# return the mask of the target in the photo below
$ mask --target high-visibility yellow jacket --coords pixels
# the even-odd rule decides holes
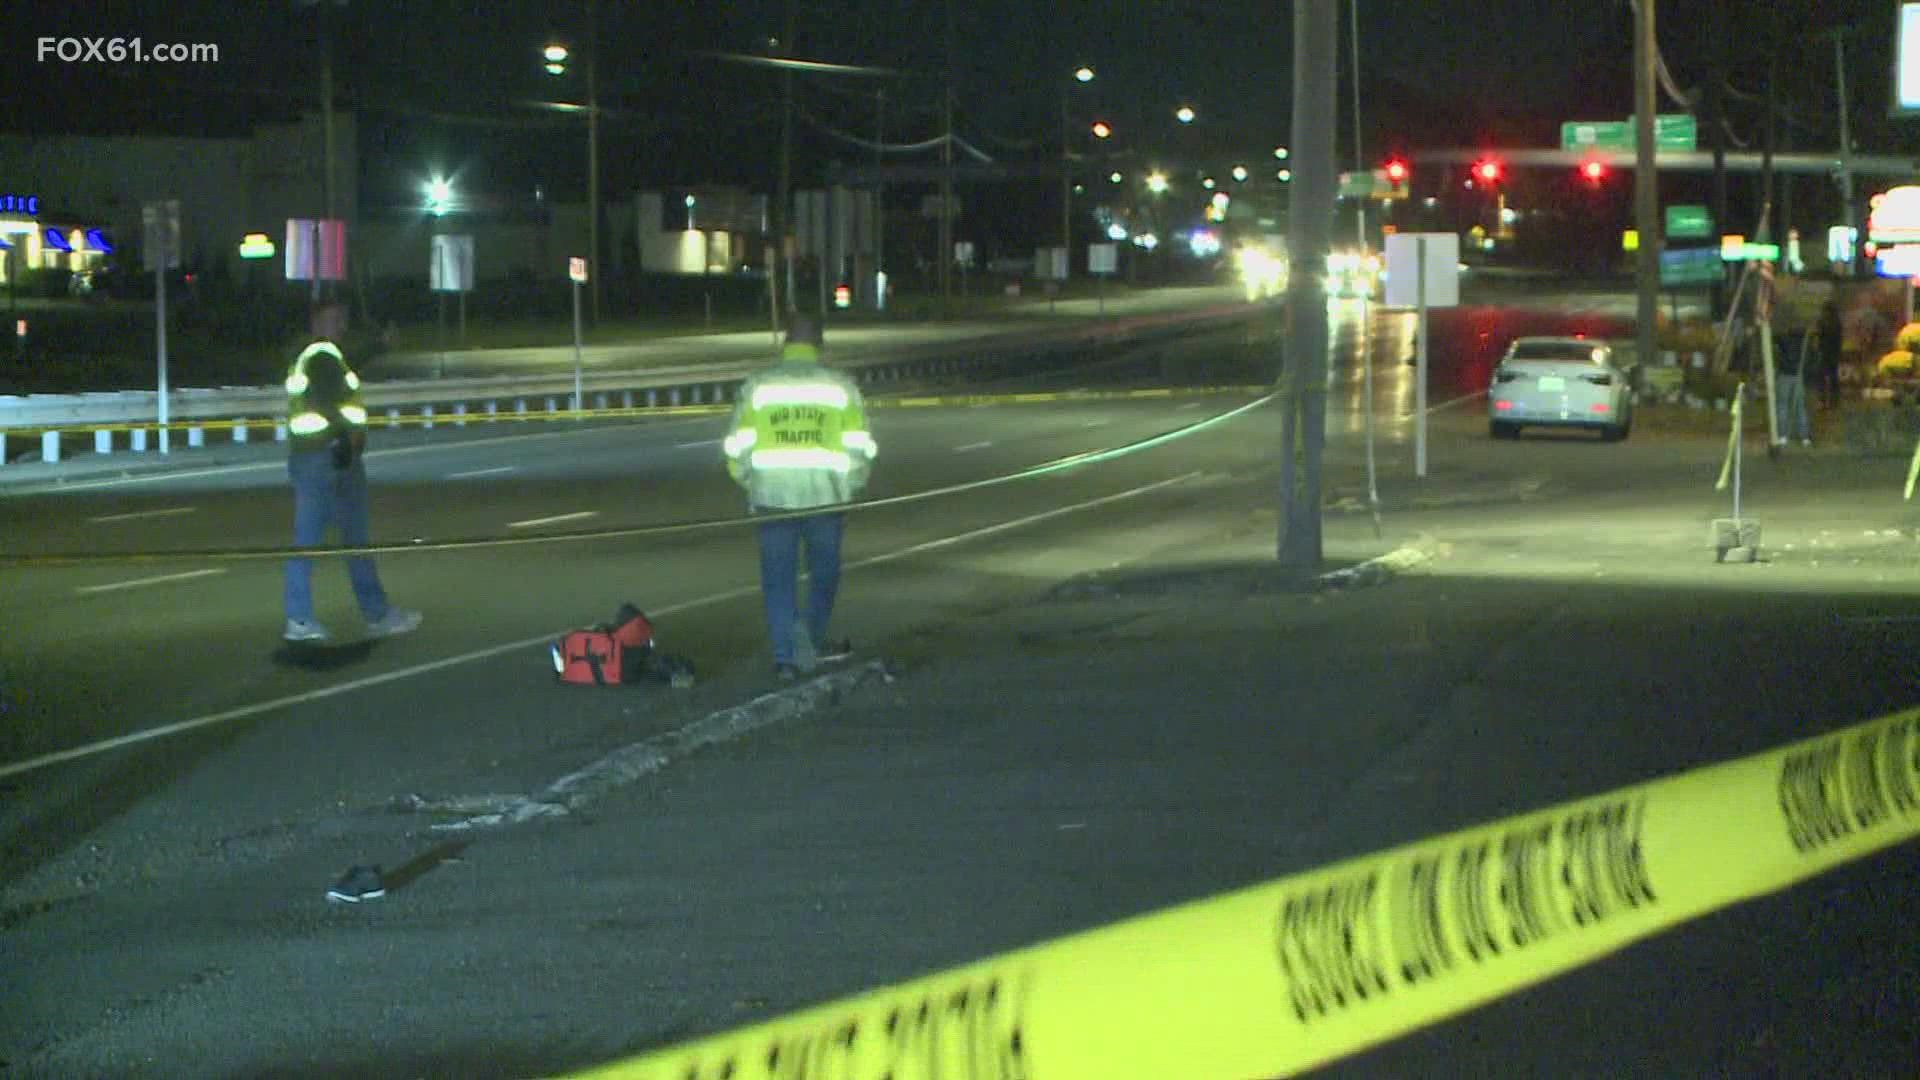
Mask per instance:
[[[851,377],[820,365],[814,345],[788,344],[777,364],[749,378],[740,389],[723,447],[730,474],[745,490],[754,509],[803,510],[848,502],[863,489],[877,448],[865,421],[863,398]]]
[[[289,396],[288,426],[291,448],[296,451],[325,448],[340,434],[354,435],[365,430],[367,415],[360,394],[360,380],[347,364],[339,348],[329,341],[321,340],[308,345],[297,357],[284,383]]]

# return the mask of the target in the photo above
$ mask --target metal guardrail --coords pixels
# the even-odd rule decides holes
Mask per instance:
[[[868,386],[1028,359],[1045,358],[1125,340],[1134,342],[1201,329],[1249,317],[1261,309],[1237,306],[1141,315],[1037,334],[1027,331],[925,345],[879,353],[855,351],[838,355],[835,362]],[[133,452],[145,452],[148,433],[158,428],[156,391],[0,396],[0,463],[7,461],[7,436],[40,435],[42,461],[59,461],[63,436],[93,434],[95,453],[112,452],[116,434],[126,432]],[[430,418],[438,411],[454,424],[473,418],[469,405],[494,414],[502,403],[511,403],[510,413],[527,413],[527,402],[544,399],[547,414],[571,404],[574,386],[571,371],[536,374],[367,382],[362,394],[369,409],[397,418],[402,410],[415,409]],[[725,402],[740,382],[768,361],[756,360],[584,373],[582,408],[667,407]],[[277,386],[185,388],[169,392],[170,429],[184,432],[188,448],[203,446],[207,428],[232,430],[234,441],[246,441],[248,428],[274,426],[276,439],[284,439],[285,390]]]

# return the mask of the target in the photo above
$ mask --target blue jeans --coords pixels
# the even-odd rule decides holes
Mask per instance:
[[[349,469],[335,469],[330,449],[292,452],[287,469],[294,489],[294,546],[309,547],[321,544],[330,525],[337,526],[343,545],[363,545],[369,542],[367,481],[363,463],[357,460]],[[364,555],[347,558],[349,576],[360,610],[367,621],[376,621],[387,614],[388,601],[371,558]],[[287,619],[311,620],[314,615],[312,592],[312,559],[292,557],[285,565],[284,606]]]
[[[1811,431],[1804,378],[1798,374],[1776,373],[1774,390],[1777,400],[1777,415],[1779,438],[1786,440],[1811,440]]]
[[[807,609],[804,614],[806,630],[815,646],[824,642],[840,579],[840,552],[844,526],[844,513],[834,512],[767,522],[758,526],[762,589],[775,664],[794,664],[796,648],[794,629],[803,616],[798,609],[798,577],[801,547],[804,542],[810,585]]]

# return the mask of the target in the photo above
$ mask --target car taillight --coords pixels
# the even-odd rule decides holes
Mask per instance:
[[[1594,385],[1605,386],[1611,385],[1613,380],[1611,374],[1605,373],[1581,376],[1584,380]]]
[[[1606,403],[1597,403],[1591,406],[1591,411],[1598,414],[1610,413],[1610,405]]]
[[[1501,411],[1510,411],[1513,407],[1513,402],[1509,400],[1496,400],[1495,405],[1496,410]]]

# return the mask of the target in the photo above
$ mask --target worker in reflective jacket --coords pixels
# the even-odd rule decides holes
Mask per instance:
[[[861,394],[851,378],[820,363],[823,338],[819,323],[800,315],[793,316],[779,362],[748,379],[740,389],[723,447],[730,475],[745,489],[752,512],[783,515],[758,525],[762,586],[776,677],[788,681],[819,663],[844,657],[852,650],[847,640],[829,640],[827,633],[839,582],[844,513],[834,509],[851,501],[864,487],[877,447],[867,427]],[[797,579],[803,545],[810,582],[807,609],[799,611]]]
[[[335,342],[344,324],[344,310],[335,305],[317,309],[313,318],[314,339],[298,355],[284,380],[288,396],[289,475],[295,494],[294,546],[311,547],[322,543],[329,526],[337,526],[343,545],[369,544],[367,484],[363,461],[367,416],[360,394],[360,382]],[[373,637],[409,632],[421,624],[420,612],[390,606],[371,557],[355,556],[346,559],[355,599]],[[285,640],[296,642],[326,641],[332,635],[315,617],[311,585],[312,559],[298,557],[287,560],[284,584]]]

